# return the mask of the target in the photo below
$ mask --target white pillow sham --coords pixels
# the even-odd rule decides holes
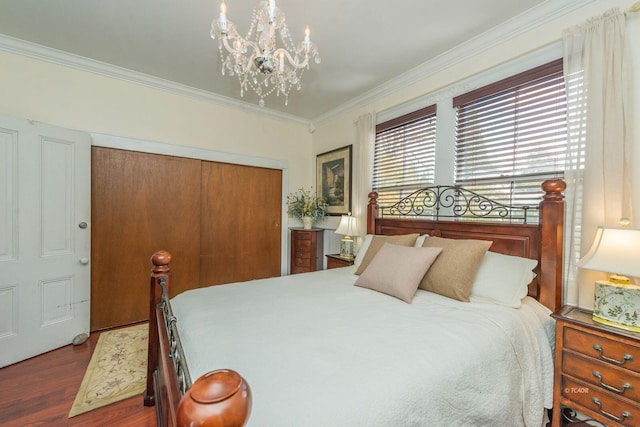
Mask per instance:
[[[487,300],[503,305],[517,308],[521,307],[521,300],[528,294],[528,286],[535,276],[532,270],[537,266],[537,260],[514,256],[506,255],[488,251],[482,260],[471,289],[471,301],[480,299]]]
[[[427,234],[423,234],[425,235],[420,235],[416,240],[415,244],[413,245],[416,247],[422,247],[425,240],[425,239],[430,236]]]
[[[373,237],[373,235],[371,234],[367,234],[363,239],[361,244],[357,252],[356,256],[354,260],[354,264],[356,267],[360,266],[369,246]]]

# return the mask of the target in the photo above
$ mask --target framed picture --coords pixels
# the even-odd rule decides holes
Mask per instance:
[[[352,146],[350,145],[317,155],[316,164],[316,172],[317,194],[327,202],[328,206],[327,213],[330,215],[341,215],[346,214],[351,211],[351,187],[352,169],[351,164],[352,150]]]

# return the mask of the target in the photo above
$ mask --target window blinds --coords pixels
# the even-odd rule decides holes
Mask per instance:
[[[435,170],[436,112],[436,106],[433,105],[377,125],[374,153],[373,190],[379,193],[378,203],[382,206],[388,206],[414,191],[433,183]]]
[[[455,183],[506,204],[537,206],[542,195],[541,184],[547,178],[562,178],[565,164],[567,125],[567,107],[561,59],[453,98],[453,105],[456,109],[456,142]]]

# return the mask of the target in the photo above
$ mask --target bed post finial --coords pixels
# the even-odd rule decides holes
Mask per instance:
[[[539,209],[540,221],[540,276],[541,284],[539,288],[539,301],[553,311],[559,310],[562,305],[563,277],[564,211],[565,205],[563,192],[566,188],[566,183],[560,179],[550,179],[543,182],[542,188],[545,192]]]
[[[171,261],[172,257],[170,253],[161,249],[152,255],[151,261],[154,266],[151,271],[150,284],[150,300],[149,323],[148,359],[147,370],[147,384],[144,396],[144,406],[155,406],[155,395],[154,372],[157,368],[158,364],[158,351],[159,341],[157,320],[156,307],[160,304],[162,296],[162,287],[160,286],[161,278],[164,282],[168,294],[170,287],[170,278],[171,274],[169,265]]]
[[[378,192],[373,191],[368,194],[368,200],[369,198],[367,209],[367,234],[375,234],[375,219],[378,218]]]
[[[151,258],[151,263],[155,266],[152,271],[155,273],[166,272],[164,271],[169,271],[169,265],[172,259],[172,255],[168,252],[163,250],[160,250],[153,254]]]
[[[559,179],[547,179],[542,184],[542,188],[545,192],[545,195],[542,197],[546,200],[564,200],[564,196],[562,193],[566,188],[566,184],[563,180]]]
[[[177,412],[177,425],[181,426],[240,427],[244,426],[250,415],[252,402],[252,394],[248,383],[234,370],[222,369],[206,373],[197,379],[186,392],[180,401]]]

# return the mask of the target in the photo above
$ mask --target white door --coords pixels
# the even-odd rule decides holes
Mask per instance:
[[[90,295],[90,136],[84,133],[0,115],[0,367],[5,366],[71,343],[76,334],[89,333]]]

